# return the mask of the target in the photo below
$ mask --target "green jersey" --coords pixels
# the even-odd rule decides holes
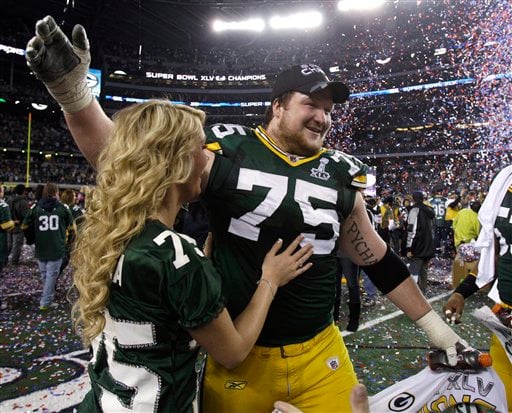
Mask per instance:
[[[77,205],[75,203],[71,209],[72,216],[75,221],[79,218],[83,216],[83,212],[81,208]]]
[[[79,411],[86,412],[111,411],[159,412],[192,412],[192,402],[195,396],[196,382],[195,364],[198,350],[187,330],[206,325],[224,309],[221,293],[220,277],[209,260],[205,258],[192,239],[171,230],[158,221],[148,221],[143,231],[130,241],[118,262],[110,288],[109,301],[105,312],[106,324],[101,334],[93,341],[93,358],[88,368],[92,388],[81,404]]]
[[[231,316],[236,318],[249,302],[255,290],[257,281],[261,276],[261,267],[265,255],[278,238],[282,238],[286,247],[299,234],[305,234],[304,243],[313,243],[315,253],[310,260],[313,264],[312,268],[285,286],[279,288],[258,341],[260,345],[277,346],[301,342],[311,338],[332,322],[332,312],[335,295],[336,269],[336,255],[340,226],[352,210],[357,189],[366,186],[366,166],[355,158],[339,151],[322,149],[317,155],[304,158],[293,158],[281,152],[263,128],[252,129],[236,125],[217,124],[207,129],[207,147],[216,153],[204,198],[209,210],[210,226],[213,236],[213,260],[223,279],[223,289]]]
[[[76,224],[77,230],[78,231],[82,224],[84,220],[85,216],[83,211],[79,206],[75,204],[71,209],[72,216],[75,224]]]
[[[512,187],[510,187],[507,192],[501,204],[500,209],[495,222],[495,233],[499,242],[499,258],[497,264],[496,274],[500,296],[501,300],[508,305],[512,305]]]
[[[440,195],[436,195],[429,201],[435,213],[435,221],[437,227],[445,227],[445,222],[446,206],[447,198]]]
[[[8,204],[2,199],[0,202],[0,262],[7,262],[8,254],[7,231],[14,228],[14,223],[11,217],[10,210]],[[2,267],[0,264],[0,270]]]
[[[74,231],[72,214],[68,206],[59,202],[54,198],[46,199],[44,198],[31,208],[24,220],[22,229],[34,224],[35,232],[35,255],[38,260],[47,261],[55,261],[61,259],[65,256],[65,249],[67,237],[69,232]]]

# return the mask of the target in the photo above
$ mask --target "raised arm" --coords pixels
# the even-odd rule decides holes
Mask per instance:
[[[313,252],[311,243],[297,250],[304,236],[298,236],[281,254],[277,254],[282,245],[281,241],[276,242],[266,256],[262,268],[262,275],[252,299],[242,313],[233,322],[226,308],[217,318],[204,326],[189,331],[191,335],[208,353],[212,357],[226,368],[234,368],[245,359],[254,345],[263,327],[266,316],[278,288],[284,285],[297,276],[311,268],[312,264],[306,262],[311,256]]]
[[[95,167],[98,155],[109,136],[112,126],[112,122],[104,112],[92,95],[87,83],[87,78],[90,62],[89,42],[84,28],[80,25],[74,25],[71,43],[50,15],[43,19],[38,21],[35,28],[36,34],[27,44],[26,53],[27,65],[44,84],[50,93],[62,108],[72,135],[80,150],[89,162]]]
[[[380,237],[372,227],[365,209],[364,202],[359,192],[352,212],[342,225],[340,249],[357,264],[361,266],[372,281],[385,295],[426,333],[432,345],[446,351],[451,365],[456,363],[456,342],[466,346],[466,342],[455,333],[434,311],[423,295],[410,275],[409,271],[403,262]]]
[[[107,140],[113,127],[113,122],[105,113],[96,99],[93,99],[90,104],[80,111],[75,113],[64,113],[65,118],[70,131],[79,149],[91,165],[95,168],[97,159],[100,152]]]
[[[362,196],[358,192],[354,208],[351,214],[343,224],[340,248],[357,264],[363,267],[372,279],[377,287],[385,294],[407,315],[414,321],[426,314],[431,308],[400,259],[389,248],[373,228],[366,212]],[[395,267],[386,267],[390,259],[394,261]],[[377,270],[374,276],[372,268]]]

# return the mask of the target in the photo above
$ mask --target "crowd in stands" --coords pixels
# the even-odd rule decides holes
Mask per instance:
[[[339,24],[333,23],[314,36],[303,33],[293,36],[270,36],[249,37],[242,34],[237,40],[230,36],[212,36],[215,40],[206,40],[189,48],[163,46],[159,44],[145,44],[140,55],[138,47],[111,41],[104,47],[106,60],[110,66],[129,63],[132,68],[134,63],[143,62],[146,67],[172,70],[185,67],[213,71],[235,69],[247,73],[259,73],[278,72],[284,66],[296,62],[306,61],[328,65],[339,65],[342,70],[351,73],[347,78],[354,79],[380,76],[395,72],[410,71],[438,65],[441,59],[448,66],[452,57],[436,57],[433,52],[437,48],[444,47],[450,50],[455,50],[465,43],[470,23],[463,18],[462,11],[441,6],[426,8],[420,13],[414,8],[395,4],[395,8],[386,15],[363,17],[350,16],[350,23],[342,16],[338,16]],[[390,65],[380,64],[375,60],[393,57]],[[383,25],[388,32],[382,36]],[[438,25],[440,19],[447,25]]]
[[[412,81],[394,81],[389,84],[389,77],[400,73],[412,76],[415,81],[433,77],[439,79],[447,71],[451,75],[458,70],[458,62],[461,58],[460,52],[468,41],[471,24],[464,15],[467,9],[430,5],[419,12],[418,8],[396,3],[394,9],[383,15],[366,17],[352,15],[349,20],[339,15],[339,22],[327,26],[313,37],[307,33],[300,33],[296,35],[247,37],[242,35],[237,38],[230,36],[212,36],[208,39],[195,39],[196,43],[186,46],[173,44],[167,45],[163,42],[146,42],[141,45],[110,39],[102,39],[94,44],[102,61],[93,62],[93,67],[102,67],[108,72],[115,69],[134,70],[153,70],[162,72],[186,69],[189,73],[222,74],[231,71],[242,74],[262,73],[271,75],[280,71],[284,66],[305,61],[316,63],[324,67],[338,66],[342,70],[339,74],[342,79],[353,83],[354,92],[372,87],[398,87]],[[23,49],[32,31],[25,23],[8,21],[3,25],[7,31],[0,36],[0,41]],[[437,55],[433,52],[439,48],[446,48],[446,53]],[[377,62],[390,57],[390,63]],[[386,35],[382,35],[383,26],[386,30]],[[444,24],[439,24],[440,18]]]
[[[364,134],[347,134],[346,130],[351,126],[343,116],[335,116],[333,127],[334,132],[330,134],[326,143],[328,147],[356,155],[369,165],[375,167],[379,187],[390,187],[400,192],[417,188],[428,190],[434,183],[442,182],[455,191],[464,188],[486,188],[495,171],[512,160],[508,151],[484,152],[480,151],[480,140],[489,132],[484,129],[463,129],[452,131],[441,129],[434,129],[400,132]],[[80,185],[94,183],[94,172],[88,163],[80,154],[61,119],[53,116],[53,121],[34,120],[32,126],[30,169],[30,181]],[[9,148],[0,159],[1,179],[6,182],[23,182],[26,176],[27,162],[25,151],[27,142],[27,117],[10,113],[0,112],[0,123],[2,130],[0,137],[0,147]],[[209,123],[240,123],[250,126],[255,126],[262,120],[258,117],[250,118],[246,116],[235,117],[228,115],[223,116],[218,114],[210,116]]]
[[[465,189],[484,190],[489,187],[490,183],[497,171],[512,162],[512,157],[509,152],[484,155],[477,153],[468,156],[462,155],[451,155],[412,157],[383,158],[367,159],[361,157],[365,162],[376,167],[378,188],[390,188],[399,193],[407,193],[419,188],[425,191],[431,191],[434,185],[441,182],[450,190],[459,192]]]
[[[450,188],[485,186],[498,168],[509,160],[509,127],[510,111],[507,98],[510,94],[510,81],[506,80],[487,81],[486,76],[509,72],[510,30],[507,25],[509,8],[501,6],[477,9],[474,3],[449,7],[441,2],[427,7],[395,4],[393,10],[372,17],[351,16],[352,25],[340,27],[328,24],[319,35],[280,36],[255,38],[222,36],[185,47],[162,43],[144,44],[140,55],[138,47],[109,38],[94,44],[103,51],[101,66],[112,69],[124,61],[129,67],[144,70],[185,70],[204,74],[231,71],[239,73],[265,73],[271,75],[290,63],[304,61],[315,62],[326,68],[336,65],[341,69],[340,76],[349,83],[353,93],[475,76],[475,80],[465,84],[396,93],[351,98],[348,106],[337,108],[333,114],[333,127],[326,140],[326,146],[354,154],[376,168],[379,186],[392,188],[399,182],[408,189],[418,187],[427,190],[430,183],[438,181],[441,174],[447,175],[441,179]],[[34,116],[32,124],[30,176],[33,181],[81,184],[94,182],[92,169],[80,155],[60,116]],[[15,183],[26,175],[26,156],[21,152],[27,145],[27,111],[10,112],[0,111],[0,146],[10,149],[1,161],[3,180]],[[166,97],[187,102],[210,102],[267,101],[267,93],[211,93],[205,88],[174,90],[167,86],[160,89],[126,88],[118,84],[105,87],[103,93],[133,97]],[[20,60],[24,69],[9,76],[7,72],[0,76],[0,90],[5,96],[23,102],[38,101],[55,105],[45,89],[29,75],[22,56],[11,56],[12,60]],[[210,123],[239,123],[254,127],[261,122],[265,106],[255,107],[203,107]],[[20,19],[5,22],[0,42],[23,48],[33,29]],[[105,101],[103,105],[112,113],[126,103]],[[440,48],[446,48],[446,54],[433,53]],[[389,64],[376,62],[390,56]]]

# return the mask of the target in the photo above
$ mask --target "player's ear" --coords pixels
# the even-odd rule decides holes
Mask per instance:
[[[281,100],[276,98],[276,99],[273,100],[272,105],[272,109],[273,117],[278,118],[280,118],[282,114],[283,107],[282,102]]]

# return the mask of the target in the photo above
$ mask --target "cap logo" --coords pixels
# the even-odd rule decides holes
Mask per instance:
[[[310,74],[316,73],[320,73],[325,76],[325,74],[322,69],[318,66],[314,64],[304,64],[300,65],[301,69],[301,73],[305,76],[312,75]]]

